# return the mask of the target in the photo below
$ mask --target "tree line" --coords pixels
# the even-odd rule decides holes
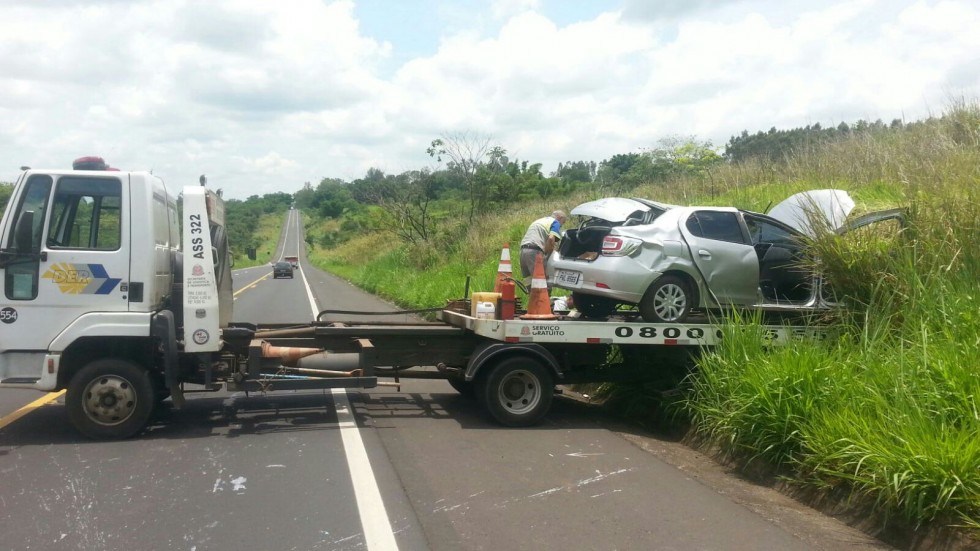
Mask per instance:
[[[751,134],[746,130],[731,138],[723,149],[695,136],[670,136],[639,152],[621,153],[601,161],[573,160],[561,162],[553,172],[545,174],[540,163],[510,157],[505,147],[486,136],[472,133],[446,134],[431,141],[425,152],[436,163],[434,167],[390,174],[373,167],[362,177],[349,182],[327,177],[315,185],[308,182],[295,195],[297,207],[316,217],[340,219],[340,230],[329,235],[316,236],[308,234],[311,244],[328,246],[360,229],[381,229],[392,232],[403,241],[415,244],[429,242],[450,217],[468,224],[477,213],[493,212],[510,204],[565,195],[577,190],[588,189],[599,195],[625,194],[642,183],[668,182],[682,176],[687,181],[702,179],[709,184],[718,166],[760,160],[766,163],[780,163],[791,156],[833,140],[868,132],[899,132],[927,122],[908,123],[896,118],[889,124],[859,120],[851,125],[845,122],[825,128],[819,124],[784,130],[772,129]]]
[[[900,131],[928,121],[905,123],[897,118],[887,125],[880,120],[824,127],[818,123],[788,130],[771,129],[750,134],[746,129],[729,140],[722,151],[710,142],[691,136],[670,136],[643,151],[617,154],[598,162],[587,160],[571,160],[559,163],[556,169],[546,175],[540,163],[510,157],[507,150],[488,136],[467,132],[445,134],[431,141],[425,152],[436,166],[392,174],[371,167],[363,177],[350,181],[326,177],[315,185],[307,181],[294,195],[283,192],[226,200],[227,227],[236,251],[258,247],[255,221],[263,214],[285,211],[292,204],[315,217],[341,219],[341,230],[331,235],[308,235],[311,244],[327,246],[353,231],[365,229],[384,229],[409,243],[424,243],[433,238],[441,221],[449,215],[468,224],[477,215],[527,200],[563,196],[580,189],[594,190],[597,195],[623,194],[643,183],[667,182],[678,176],[710,179],[715,168],[724,163],[740,163],[759,158],[768,163],[778,163],[797,152],[855,133]],[[5,206],[13,189],[11,184],[0,182],[0,208]]]

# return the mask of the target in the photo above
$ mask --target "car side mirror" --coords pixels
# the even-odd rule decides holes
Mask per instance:
[[[34,238],[33,234],[34,220],[34,211],[24,211],[21,215],[15,228],[15,238],[14,245],[16,253],[21,254],[28,254],[32,252]]]

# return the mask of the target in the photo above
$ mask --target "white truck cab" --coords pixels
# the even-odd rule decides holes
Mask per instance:
[[[188,324],[188,352],[213,352],[221,347],[220,327],[227,326],[231,316],[231,282],[221,200],[200,186],[185,194],[185,215],[193,208],[198,225],[185,228],[190,250],[184,267],[177,197],[159,177],[147,172],[129,172],[112,169],[96,156],[77,160],[73,169],[27,169],[19,176],[0,225],[0,276],[4,285],[0,297],[0,387],[15,387],[49,391],[72,387],[75,375],[92,364],[106,361],[143,366],[139,376],[152,378],[158,391],[167,393],[159,351],[162,345],[180,340],[185,316],[194,322]],[[132,411],[119,410],[115,403],[129,400],[126,391],[132,381],[111,380],[101,394],[82,387],[85,396],[103,396],[100,402],[90,403],[86,414],[131,415]],[[161,326],[158,318],[164,313],[170,322]],[[186,292],[191,300],[186,305],[180,295]],[[161,337],[159,327],[166,327],[166,335]],[[212,247],[212,241],[220,245],[220,251]],[[223,284],[220,298],[216,286]]]
[[[171,253],[179,248],[177,205],[161,179],[148,173],[99,170],[28,170],[20,175],[0,226],[0,272],[3,278],[3,293],[0,302],[0,384],[7,386],[27,386],[43,391],[57,388],[57,364],[52,370],[48,358],[54,356],[54,362],[67,345],[81,337],[107,335],[148,336],[149,315],[160,309],[172,286]],[[134,220],[132,212],[146,213]]]

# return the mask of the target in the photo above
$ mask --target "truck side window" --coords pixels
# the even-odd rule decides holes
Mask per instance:
[[[55,193],[47,244],[52,249],[67,248],[97,250],[115,250],[119,248],[121,236],[120,203],[121,195],[121,184],[118,180],[109,178],[94,178],[62,177],[58,182]]]
[[[53,180],[49,175],[33,175],[27,180],[15,214],[11,219],[15,224],[25,212],[33,212],[32,245],[31,252],[39,253],[46,212]],[[7,266],[4,272],[4,286],[6,298],[13,300],[32,300],[37,297],[40,260],[39,255],[35,254],[13,262]],[[13,249],[18,238],[12,230],[10,240],[4,245],[8,249]]]

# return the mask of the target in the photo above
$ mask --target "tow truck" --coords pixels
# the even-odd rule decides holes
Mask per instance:
[[[476,317],[467,298],[451,301],[437,312],[437,321],[412,323],[320,321],[274,324],[233,323],[231,258],[221,198],[201,185],[184,186],[178,195],[152,172],[114,170],[98,157],[81,158],[71,169],[25,169],[19,176],[0,226],[0,270],[4,287],[0,307],[0,387],[52,391],[65,389],[67,418],[82,435],[96,440],[133,437],[147,427],[157,406],[169,397],[179,409],[189,393],[221,390],[253,392],[334,388],[373,388],[411,378],[442,378],[463,394],[474,395],[496,421],[509,427],[535,424],[549,411],[556,384],[612,380],[624,373],[628,361],[664,349],[687,350],[716,345],[723,336],[720,326],[711,323],[661,324],[635,322],[628,318],[531,320]],[[765,337],[777,343],[812,331],[803,327],[771,326]],[[618,365],[610,365],[610,357],[622,358]]]

